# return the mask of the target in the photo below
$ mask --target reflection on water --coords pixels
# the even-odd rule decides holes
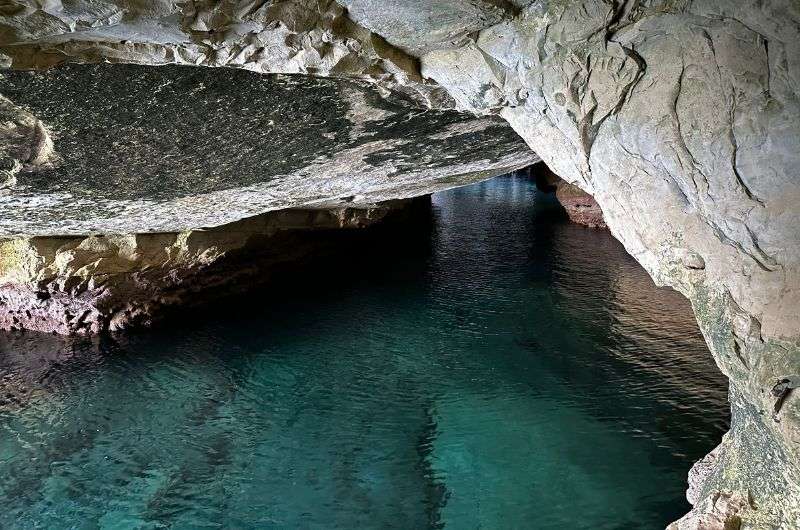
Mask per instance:
[[[609,234],[564,223],[528,180],[506,177],[435,196],[432,223],[371,235],[358,252],[343,253],[281,282],[282,287],[234,300],[152,331],[114,338],[70,339],[31,334],[0,334],[0,528],[436,528],[637,529],[662,527],[688,508],[682,493],[690,464],[712,448],[726,427],[725,381],[713,364],[685,300],[667,289],[658,289]]]

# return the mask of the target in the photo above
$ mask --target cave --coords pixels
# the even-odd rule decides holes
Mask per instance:
[[[800,209],[800,8],[794,0],[603,1],[599,0],[291,0],[179,2],[15,0],[0,8],[0,414],[0,498],[11,507],[3,526],[66,528],[74,516],[93,526],[349,527],[558,528],[780,529],[800,527]],[[491,401],[532,383],[553,373],[552,417],[523,398]],[[635,452],[643,428],[674,457],[668,465]],[[687,465],[686,507],[670,501],[683,486],[655,469]],[[413,475],[380,452],[374,430],[395,441]],[[445,400],[401,359],[440,372]],[[325,428],[364,435],[350,445],[318,444]],[[552,486],[524,491],[523,483],[542,469]],[[251,369],[274,386],[249,387],[238,378]],[[365,397],[363,387],[405,406],[397,410]],[[693,418],[683,423],[657,408],[665,403]],[[660,507],[639,514],[631,491]],[[291,492],[269,506],[262,489]],[[595,446],[600,475],[584,476]],[[620,411],[595,405],[595,393],[619,404]],[[457,354],[473,334],[483,337],[461,359]],[[390,321],[402,347],[383,340]],[[266,401],[234,406],[249,391]],[[540,456],[520,450],[539,436]],[[403,312],[403,324],[375,314]],[[547,437],[568,423],[557,446]],[[550,518],[558,506],[574,520]],[[492,420],[487,433],[469,427]],[[581,398],[581,415],[568,404]]]

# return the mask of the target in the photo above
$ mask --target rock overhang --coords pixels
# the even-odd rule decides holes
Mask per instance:
[[[476,181],[531,164],[539,159],[500,118],[479,118],[454,111],[421,108],[400,93],[389,101],[373,86],[362,81],[305,76],[267,75],[241,70],[181,66],[93,65],[71,64],[40,71],[8,71],[0,73],[0,94],[4,94],[7,123],[19,122],[3,134],[28,144],[28,150],[5,152],[5,164],[15,172],[0,192],[0,236],[98,233],[169,232],[222,224],[281,208],[374,203],[390,199],[421,195]]]

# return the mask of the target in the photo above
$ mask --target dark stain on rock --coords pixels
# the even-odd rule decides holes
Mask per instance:
[[[773,418],[777,423],[779,420],[778,415],[785,401],[794,389],[800,387],[800,376],[790,376],[778,380],[771,390],[771,395],[777,399],[774,405],[773,412]]]

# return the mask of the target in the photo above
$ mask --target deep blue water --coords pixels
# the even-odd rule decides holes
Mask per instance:
[[[524,178],[506,177],[434,196],[431,222],[368,235],[359,245],[288,274],[275,286],[166,323],[152,330],[110,338],[68,339],[36,334],[0,334],[0,528],[87,529],[145,528],[660,529],[689,509],[684,497],[686,474],[692,463],[715,446],[726,426],[726,388],[695,325],[688,303],[674,292],[658,287],[608,233],[571,225],[556,214],[554,204]]]

